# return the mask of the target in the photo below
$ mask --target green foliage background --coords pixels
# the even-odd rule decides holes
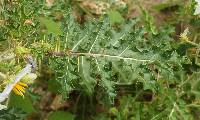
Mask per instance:
[[[24,100],[12,94],[8,103],[10,109],[1,111],[0,118],[7,119],[13,119],[14,116],[24,118],[21,114],[11,109],[20,109],[26,113],[26,119],[42,118],[40,112],[44,111],[32,103],[38,102],[41,97],[32,91],[43,84],[47,84],[47,90],[57,95],[62,95],[63,101],[73,101],[71,107],[49,112],[46,118],[50,120],[58,120],[65,116],[70,119],[85,120],[91,119],[98,120],[150,120],[177,120],[181,119],[188,120],[192,119],[196,120],[200,119],[199,112],[199,84],[200,86],[199,77],[199,40],[197,31],[199,30],[199,17],[193,15],[195,1],[178,2],[163,4],[154,8],[159,11],[164,11],[172,6],[178,7],[171,18],[164,22],[158,28],[153,17],[142,5],[138,3],[142,16],[135,18],[125,18],[124,15],[128,12],[126,8],[117,9],[112,6],[105,14],[97,16],[82,9],[79,1],[61,0],[54,2],[53,6],[49,7],[45,5],[45,1],[31,1],[21,0],[8,2],[10,1],[1,1],[1,17],[2,21],[0,32],[1,49],[2,53],[9,50],[16,55],[15,62],[11,61],[0,61],[0,70],[6,72],[10,71],[17,66],[24,66],[23,58],[25,54],[30,54],[37,59],[38,68],[37,72],[39,77],[36,83],[32,85]],[[77,8],[85,14],[93,15],[83,23],[78,22],[72,11]],[[183,36],[179,38],[176,33],[175,26],[181,23],[190,26],[189,33],[181,31]],[[9,74],[14,74],[18,71],[13,71]],[[107,2],[112,5],[112,0]],[[103,109],[100,113],[98,109]],[[184,3],[188,3],[186,7]]]

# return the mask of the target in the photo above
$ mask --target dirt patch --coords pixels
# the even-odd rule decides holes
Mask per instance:
[[[164,11],[163,9],[163,11],[159,11],[159,10],[155,8],[159,6],[163,7],[161,6],[165,4],[170,4],[170,2],[171,1],[171,3],[174,3],[173,0],[140,0],[141,1],[137,2],[133,1],[128,3],[129,5],[129,12],[127,16],[127,17],[131,18],[129,17],[138,17],[142,15],[140,14],[142,14],[140,9],[139,6],[140,5],[145,9],[154,17],[156,25],[159,26],[165,21],[169,18],[172,17],[174,9],[175,10],[176,10],[175,5],[171,4],[172,8],[172,9]]]

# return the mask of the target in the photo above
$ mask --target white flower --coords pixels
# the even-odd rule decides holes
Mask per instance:
[[[196,15],[200,14],[200,0],[195,0],[197,3],[196,8],[194,14],[195,15]]]
[[[5,105],[1,105],[0,103],[0,110],[5,109],[8,107]]]
[[[16,84],[27,74],[31,72],[32,66],[33,65],[27,64],[25,68],[20,71],[16,76],[14,80],[6,86],[2,93],[0,93],[0,103],[6,100],[9,96],[9,95],[13,89]],[[6,108],[6,106],[0,104],[0,110],[4,108]]]

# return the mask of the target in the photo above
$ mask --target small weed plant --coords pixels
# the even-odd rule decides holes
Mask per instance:
[[[35,112],[38,108],[34,107],[33,103],[38,100],[37,95],[33,91],[41,84],[47,84],[48,90],[58,95],[62,95],[63,101],[71,99],[75,100],[74,106],[68,109],[70,119],[84,119],[105,120],[109,119],[122,120],[186,120],[199,119],[200,105],[199,96],[200,98],[200,75],[199,46],[198,41],[193,41],[194,34],[191,34],[190,29],[186,28],[176,38],[175,29],[171,24],[164,24],[160,27],[156,27],[153,18],[144,8],[140,7],[143,15],[141,18],[130,18],[125,21],[117,10],[113,10],[101,16],[97,19],[91,18],[83,23],[78,23],[74,14],[73,16],[73,8],[70,1],[63,0],[57,1],[51,6],[45,5],[45,1],[30,1],[22,0],[12,1],[1,0],[0,33],[0,47],[1,51],[0,58],[0,72],[1,92],[14,79],[27,64],[31,67],[29,70],[19,82],[12,86],[14,93],[21,96],[20,98],[11,92],[7,101],[1,101],[6,104],[8,108],[0,111],[0,118],[7,119],[19,119],[24,118],[24,114]],[[191,14],[187,18],[192,21],[198,18]],[[191,4],[186,7],[190,8],[194,4],[194,1],[190,1]],[[188,9],[184,11],[192,14],[192,10]],[[31,81],[37,77],[36,83]],[[115,22],[119,18],[123,20]],[[27,60],[31,55],[31,61]],[[20,104],[20,100],[26,104]],[[100,112],[96,109],[104,109]],[[29,88],[25,94],[26,87]],[[180,13],[182,16],[187,13]],[[20,108],[20,112],[15,110]],[[64,113],[60,111],[58,115]],[[186,23],[189,21],[182,21]]]

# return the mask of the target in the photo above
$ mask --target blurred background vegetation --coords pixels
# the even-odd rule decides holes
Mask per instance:
[[[8,108],[0,111],[0,119],[5,120],[25,119],[28,120],[169,120],[200,120],[200,84],[199,80],[200,72],[199,56],[200,28],[200,20],[199,15],[194,15],[195,7],[197,3],[193,0],[28,0],[1,0],[0,5],[0,71],[6,74],[10,80],[25,64],[23,56],[30,54],[37,58],[37,79],[31,84],[27,90],[24,98],[11,93],[7,102]],[[93,47],[95,52],[100,51],[103,56],[106,48],[111,53],[117,53],[125,48],[130,49],[129,53],[124,55],[132,55],[137,58],[145,59],[148,58],[153,60],[153,64],[149,63],[125,63],[122,61],[111,62],[108,60],[103,61],[94,59],[90,57],[82,59],[81,54],[89,50],[91,42],[95,38],[104,41]],[[88,41],[78,47],[80,54],[72,51],[74,44],[79,42],[78,40],[86,37],[83,35],[88,35]],[[77,57],[56,57],[52,55],[62,56],[62,51],[72,54],[77,55]],[[105,45],[109,42],[114,45],[112,49]],[[84,65],[79,68],[79,62],[88,61]],[[119,45],[112,42],[113,39],[119,39]],[[104,69],[105,71],[101,73],[98,69]],[[1,84],[0,90],[3,91],[3,85]],[[130,70],[130,65],[136,69]],[[153,56],[158,54],[158,57],[154,58]],[[99,80],[106,79],[101,83]],[[123,38],[123,34],[128,35]]]

